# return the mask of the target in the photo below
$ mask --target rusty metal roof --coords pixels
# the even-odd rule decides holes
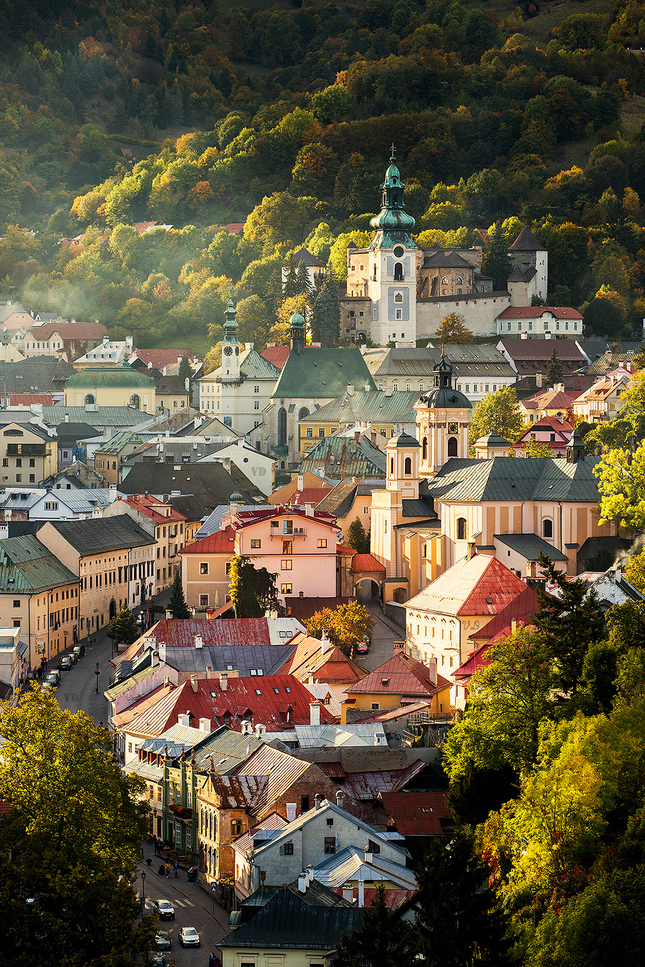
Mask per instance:
[[[452,823],[452,816],[447,805],[447,790],[445,791],[410,792],[389,792],[382,795],[383,806],[388,816],[388,829],[396,829],[401,835],[432,836],[442,835],[444,831],[442,823]]]

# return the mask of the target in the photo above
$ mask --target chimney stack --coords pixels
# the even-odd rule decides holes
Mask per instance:
[[[219,681],[221,690],[225,692],[227,691],[228,683],[228,674],[221,673]]]
[[[315,701],[310,703],[310,726],[320,726],[320,712],[321,706],[319,701]]]
[[[321,808],[322,799],[322,795],[320,793],[316,793],[315,796],[315,809],[318,810]]]
[[[194,640],[194,645],[196,649],[201,649],[203,646],[203,639],[201,635],[195,635]]]
[[[193,692],[197,693],[199,689],[198,680],[198,678],[196,674],[192,674],[191,677],[191,685]]]
[[[344,796],[343,792],[339,790],[336,794],[336,804],[339,809],[344,809]]]

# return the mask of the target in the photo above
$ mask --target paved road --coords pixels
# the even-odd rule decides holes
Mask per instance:
[[[379,604],[371,601],[363,601],[368,608],[375,623],[370,652],[366,655],[357,655],[355,660],[371,672],[393,656],[393,641],[401,640],[404,634],[403,630],[397,630],[397,626],[383,615]]]
[[[145,859],[139,865],[139,872],[145,870],[145,907],[147,913],[152,914],[152,899],[168,898],[175,908],[175,921],[157,921],[158,927],[170,934],[172,942],[172,953],[165,955],[174,959],[178,967],[207,967],[210,951],[216,952],[216,944],[229,932],[228,921],[229,914],[217,905],[206,891],[196,883],[188,881],[184,870],[180,869],[177,879],[172,874],[169,879],[159,876],[158,871],[162,859],[154,856],[154,850],[151,844],[144,844]],[[200,934],[201,948],[182,948],[177,940],[180,926],[194,926]],[[141,879],[139,874],[135,887],[141,891]],[[148,857],[152,858],[151,867],[145,861]]]

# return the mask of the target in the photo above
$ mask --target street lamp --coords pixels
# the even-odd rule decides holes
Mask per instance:
[[[143,915],[145,911],[145,879],[146,873],[142,869],[141,874],[142,885],[141,898],[141,915]]]
[[[99,686],[100,664],[97,660],[96,664],[96,668],[95,672],[96,676],[96,694],[99,694]]]

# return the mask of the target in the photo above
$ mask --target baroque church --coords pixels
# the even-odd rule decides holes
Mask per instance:
[[[399,347],[415,347],[417,339],[430,338],[435,335],[445,315],[455,311],[464,317],[466,327],[476,336],[496,335],[496,317],[508,307],[530,306],[534,295],[545,300],[548,288],[548,253],[526,226],[508,251],[514,265],[505,290],[493,291],[493,279],[482,274],[482,245],[476,245],[469,249],[444,250],[437,246],[429,249],[421,249],[410,236],[416,220],[405,211],[404,188],[392,145],[392,154],[381,190],[381,211],[370,222],[375,234],[369,247],[360,249],[350,242],[347,252],[347,292],[341,299],[341,337],[343,341],[363,344],[369,340],[376,345],[394,344]]]

